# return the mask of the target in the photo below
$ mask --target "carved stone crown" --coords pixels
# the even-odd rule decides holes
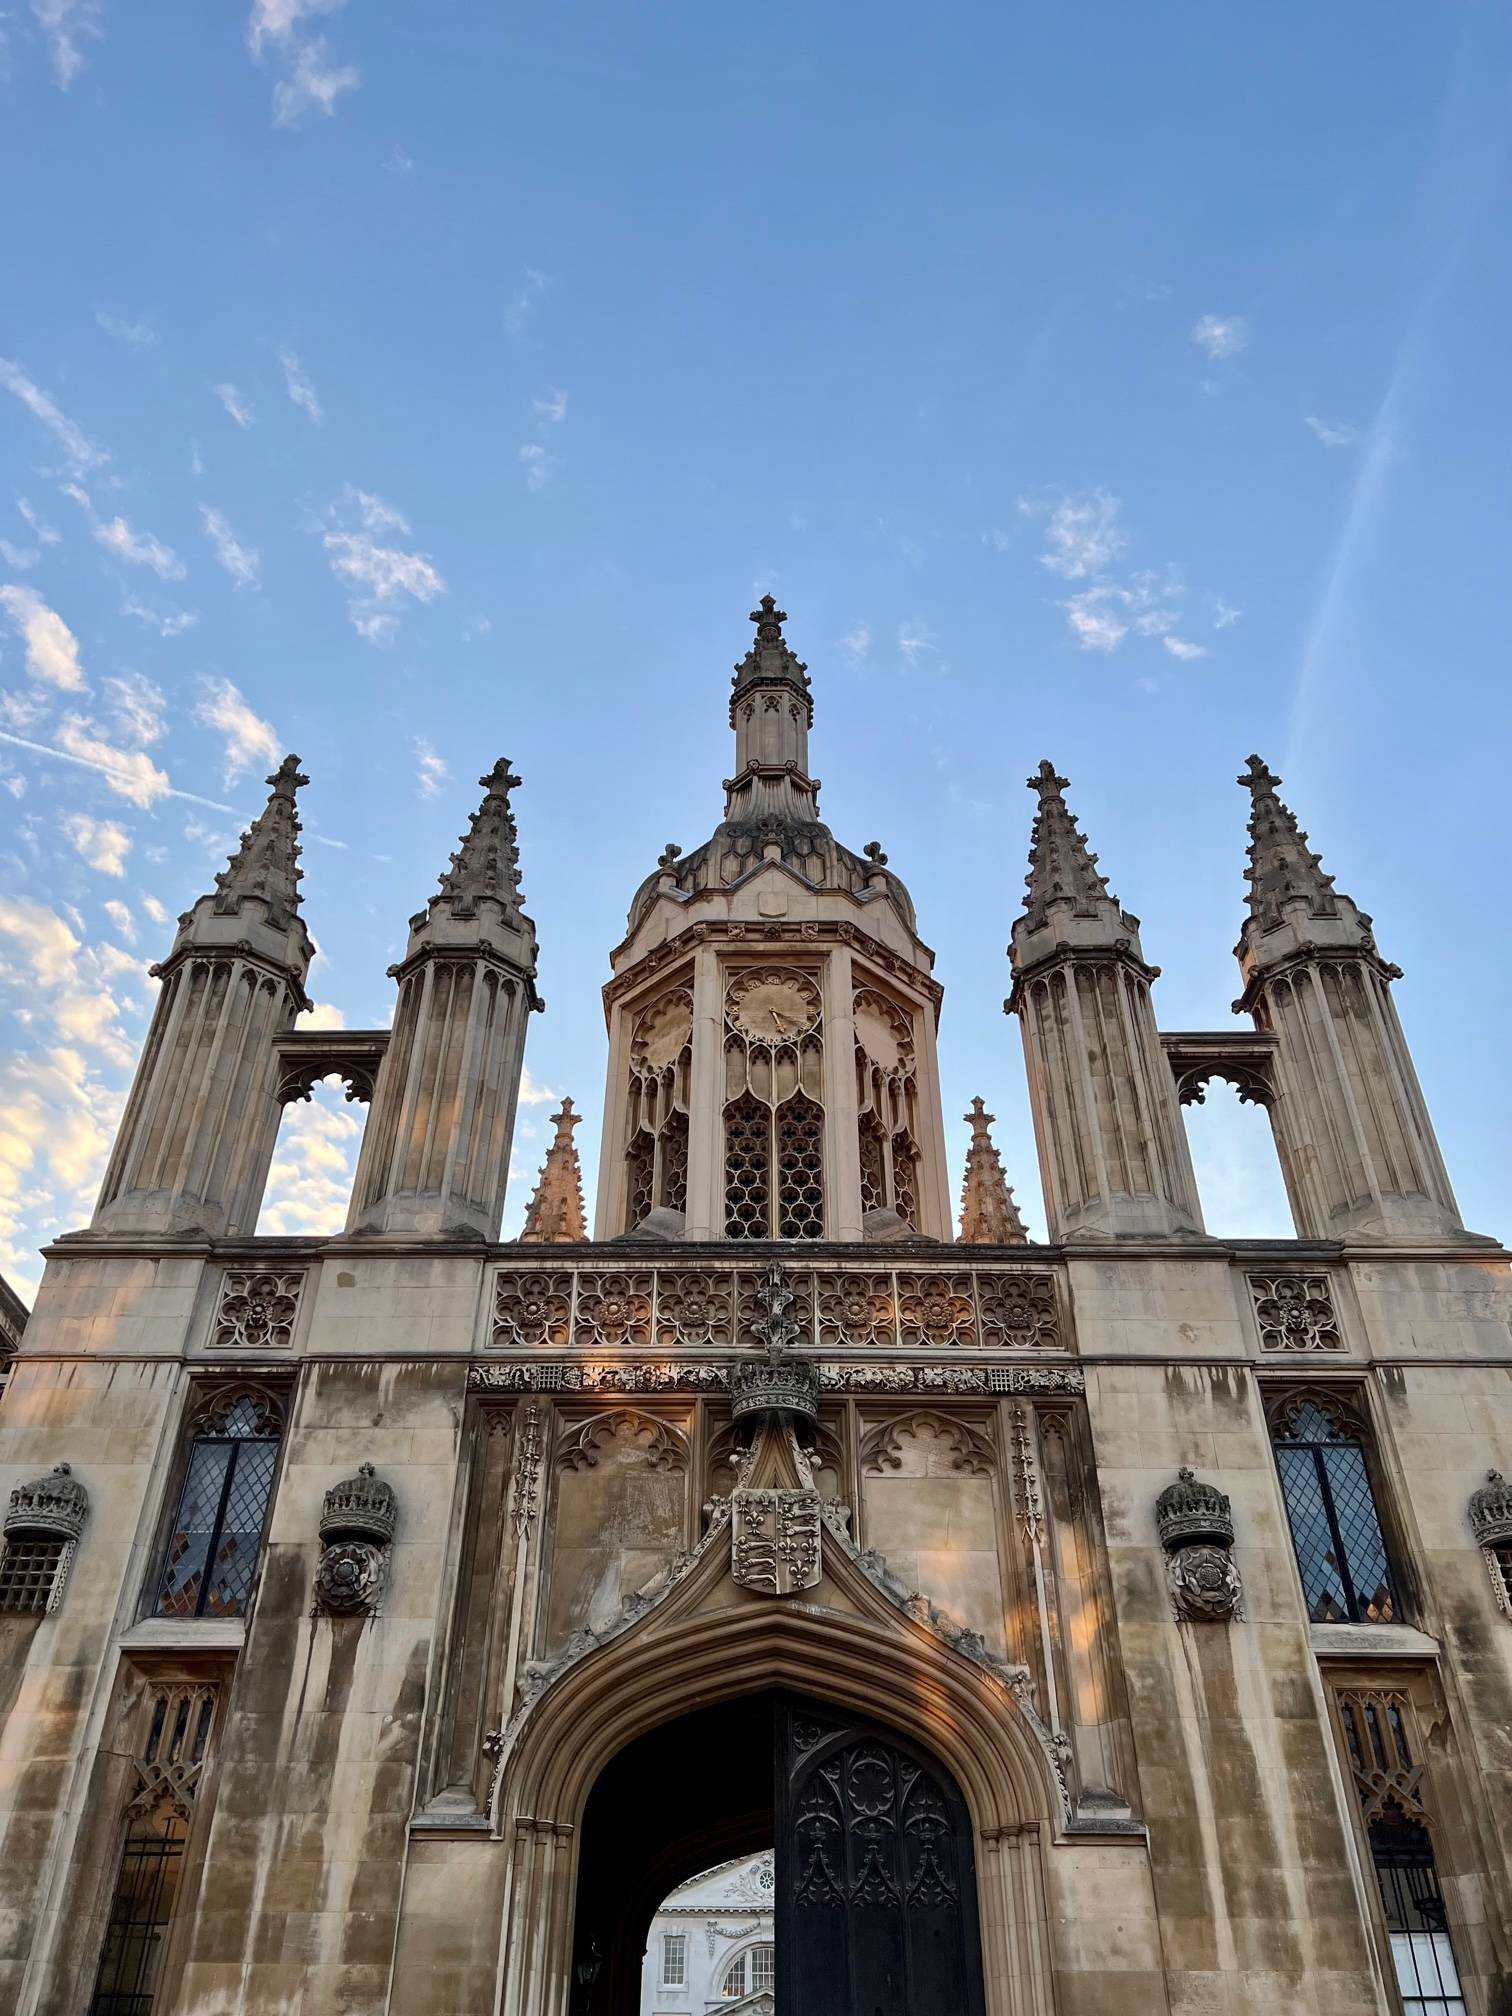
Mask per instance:
[[[362,1463],[356,1475],[339,1483],[326,1492],[319,1530],[322,1543],[344,1540],[366,1540],[385,1545],[393,1540],[397,1518],[397,1502],[393,1487],[376,1475],[372,1463]]]
[[[759,1416],[818,1421],[819,1369],[816,1364],[787,1357],[752,1357],[740,1359],[731,1374],[731,1409],[734,1422]]]
[[[67,1462],[56,1465],[48,1474],[12,1489],[3,1528],[6,1539],[54,1537],[76,1542],[80,1537],[89,1512],[88,1492],[72,1474]]]
[[[1230,1498],[1214,1486],[1197,1481],[1189,1468],[1183,1467],[1178,1474],[1178,1481],[1164,1489],[1158,1496],[1155,1509],[1158,1533],[1162,1546],[1169,1550],[1195,1543],[1208,1543],[1228,1547],[1234,1540],[1234,1525]]]
[[[1493,1469],[1487,1473],[1487,1482],[1471,1495],[1468,1506],[1469,1521],[1477,1543],[1484,1547],[1498,1547],[1512,1543],[1512,1486],[1501,1472]]]

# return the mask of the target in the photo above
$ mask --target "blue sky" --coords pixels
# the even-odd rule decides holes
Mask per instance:
[[[948,1114],[982,1091],[1031,1224],[1042,1228],[1017,1029],[1000,1014],[1032,805],[1023,778],[1048,753],[1163,977],[1156,1006],[1166,1028],[1226,1027],[1244,884],[1243,757],[1264,753],[1339,883],[1372,912],[1468,1223],[1512,1230],[1504,1057],[1509,427],[1506,113],[1512,22],[1500,7],[1101,5],[501,6],[288,0],[15,0],[3,33],[0,493],[0,1268],[29,1291],[41,1241],[86,1219],[174,915],[207,886],[285,748],[305,761],[306,900],[322,1014],[364,1027],[389,1019],[389,965],[500,753],[511,758],[548,1013],[534,1021],[507,1229],[514,1230],[548,1133],[549,1094],[575,1095],[592,1164],[605,1058],[599,988],[632,891],[669,837],[690,848],[713,828],[731,758],[724,697],[756,594],[771,588],[814,675],[823,812],[851,845],[878,837],[911,887],[947,993],[940,1047]],[[1217,1087],[1192,1130],[1212,1230],[1285,1229],[1263,1121]],[[282,1145],[263,1227],[296,1232],[339,1224],[358,1120],[333,1098],[298,1114]]]

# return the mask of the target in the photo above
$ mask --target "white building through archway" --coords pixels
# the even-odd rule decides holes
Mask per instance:
[[[710,2011],[727,2012],[727,2016],[772,2016],[773,2000],[774,1857],[768,1852],[723,1862],[676,1887],[663,1902],[651,1923],[642,1975],[641,2016],[707,2016]]]

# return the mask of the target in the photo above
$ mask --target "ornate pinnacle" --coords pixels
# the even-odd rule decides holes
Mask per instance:
[[[535,1190],[528,1206],[519,1243],[581,1243],[587,1236],[580,1165],[572,1133],[582,1120],[567,1096],[553,1119],[555,1135],[542,1165]]]
[[[1340,914],[1333,878],[1323,870],[1320,856],[1309,850],[1307,833],[1300,829],[1293,813],[1276,795],[1282,779],[1271,771],[1257,754],[1248,757],[1246,769],[1236,781],[1252,793],[1247,870],[1249,921],[1244,929],[1269,930],[1285,921],[1285,910],[1295,902],[1306,903],[1308,916],[1332,919]],[[1367,937],[1371,919],[1358,912]]]
[[[987,1112],[980,1096],[976,1096],[965,1117],[973,1129],[967,1154],[961,1204],[961,1229],[958,1244],[1028,1244],[1027,1231],[1005,1178],[1000,1156],[988,1130],[996,1117]]]
[[[291,754],[284,758],[277,771],[265,780],[272,788],[268,803],[253,825],[241,835],[238,848],[215,879],[214,910],[220,914],[237,914],[247,898],[258,898],[266,907],[267,921],[278,928],[288,928],[299,908],[298,884],[303,878],[299,865],[299,822],[295,806],[295,792],[310,781],[300,770],[298,757]]]
[[[1069,782],[1046,759],[1026,784],[1039,795],[1039,809],[1032,827],[1025,913],[1030,924],[1043,923],[1048,905],[1069,902],[1080,915],[1097,916],[1102,906],[1118,907],[1104,877],[1097,872],[1098,856],[1090,851],[1062,795]]]
[[[508,793],[522,782],[505,759],[499,759],[488,774],[478,780],[486,795],[439,881],[443,899],[450,899],[458,914],[472,914],[479,899],[488,898],[515,909],[521,901],[517,832]]]
[[[786,612],[777,608],[774,598],[769,594],[762,596],[758,609],[751,611],[749,619],[756,625],[756,635],[751,648],[735,668],[732,684],[737,694],[753,686],[783,684],[792,687],[808,705],[811,714],[811,692],[806,665],[792,652],[783,635],[782,626],[787,619]]]

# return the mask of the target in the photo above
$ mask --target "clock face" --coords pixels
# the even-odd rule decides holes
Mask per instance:
[[[691,1005],[685,994],[671,994],[654,1004],[644,1012],[636,1026],[633,1042],[634,1059],[638,1066],[659,1070],[674,1062],[690,1039],[692,1022]]]
[[[770,972],[737,981],[731,991],[730,1017],[734,1027],[750,1041],[776,1043],[797,1037],[812,1028],[818,1016],[818,1000],[813,986],[800,976]]]
[[[867,999],[857,1003],[855,1011],[855,1028],[857,1040],[868,1057],[885,1072],[896,1071],[901,1061],[903,1052],[902,1031],[899,1018],[874,999]]]

